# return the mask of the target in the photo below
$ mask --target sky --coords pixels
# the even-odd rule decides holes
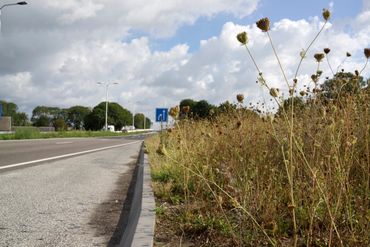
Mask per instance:
[[[16,103],[20,110],[30,114],[35,107],[41,105],[68,108],[75,105],[93,107],[106,99],[105,88],[96,82],[110,83],[108,90],[109,101],[117,102],[132,112],[143,112],[154,121],[155,107],[169,107],[177,105],[181,99],[190,98],[197,100],[204,99],[216,105],[228,100],[235,103],[237,93],[244,93],[246,102],[256,102],[269,99],[268,92],[255,83],[258,74],[245,50],[235,38],[240,31],[247,31],[249,39],[248,46],[265,76],[270,86],[277,87],[283,92],[287,90],[266,34],[261,32],[254,23],[261,18],[269,17],[271,21],[271,36],[288,77],[292,79],[299,60],[300,51],[306,48],[323,24],[322,8],[330,9],[332,16],[322,34],[304,59],[299,76],[299,87],[309,83],[311,74],[315,72],[316,66],[313,55],[327,47],[331,47],[330,60],[334,68],[341,64],[347,51],[353,55],[339,68],[349,71],[360,70],[366,61],[362,50],[370,45],[370,0],[164,0],[65,0],[61,1],[39,0],[28,0],[28,5],[4,7],[1,12],[0,53],[0,99]],[[324,72],[323,78],[330,75],[328,67],[325,63],[321,67]],[[366,78],[370,77],[370,66],[362,74]],[[1,5],[15,2],[10,0],[0,0]]]

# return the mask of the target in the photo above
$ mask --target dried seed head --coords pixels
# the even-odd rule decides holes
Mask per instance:
[[[347,52],[346,55],[347,57],[351,57],[351,53]]]
[[[324,53],[326,54],[330,53],[331,49],[330,51],[330,48],[324,48]]]
[[[319,70],[316,72],[318,76],[321,76],[323,72],[322,70]]]
[[[244,97],[244,95],[242,94],[237,94],[236,99],[237,97],[237,101],[240,103],[243,103]]]
[[[266,32],[270,30],[270,20],[266,17],[267,18],[263,18],[256,22],[257,27],[260,29],[264,32]]]
[[[326,21],[330,18],[330,14],[331,14],[329,10],[327,9],[323,9],[323,13],[322,14],[325,21]]]
[[[298,80],[296,78],[294,79],[293,80],[294,84],[296,85]]]
[[[236,36],[238,41],[242,44],[245,45],[248,43],[248,37],[246,32],[242,32],[240,33]]]
[[[290,88],[289,91],[289,95],[292,96],[293,96],[294,90],[295,89]]]
[[[306,52],[303,48],[300,53],[300,56],[303,60],[306,56]]]
[[[359,74],[359,71],[357,70],[355,70],[355,74],[358,78]]]
[[[314,59],[315,58],[317,62],[321,62],[322,60],[325,56],[323,53],[317,53],[314,55]]]
[[[370,48],[365,48],[364,51],[365,56],[368,60],[370,57]]]
[[[316,81],[317,83],[319,78],[317,74],[312,74],[311,77],[312,81],[316,83]]]
[[[190,112],[190,106],[183,106],[182,111],[187,114],[188,113]]]
[[[179,106],[174,107],[170,108],[169,115],[174,118],[176,119],[178,117],[180,109],[179,110]]]
[[[304,91],[300,91],[300,95],[303,96],[307,95],[306,94],[306,92]]]
[[[270,91],[270,95],[273,97],[278,97],[279,95],[279,89],[275,88],[271,88]]]

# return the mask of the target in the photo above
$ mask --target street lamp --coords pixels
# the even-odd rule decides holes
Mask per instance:
[[[105,118],[105,126],[104,128],[106,132],[108,129],[107,118],[108,120],[108,89],[109,85],[115,85],[119,83],[114,82],[116,83],[107,83],[99,82],[96,84],[101,85],[105,85],[106,89],[106,103]]]
[[[23,1],[15,3],[13,3],[5,4],[0,7],[0,17],[1,15],[1,11],[4,7],[18,5],[27,5],[27,2]],[[0,32],[2,32],[1,21],[0,19]]]
[[[4,5],[0,7],[0,9],[1,11],[4,7],[18,5],[27,5],[28,3],[24,1],[20,1],[22,2],[13,3],[5,4]]]

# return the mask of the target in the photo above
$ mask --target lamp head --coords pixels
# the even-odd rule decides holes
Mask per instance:
[[[21,2],[16,3],[19,5],[25,5],[29,4],[25,1],[21,1]]]

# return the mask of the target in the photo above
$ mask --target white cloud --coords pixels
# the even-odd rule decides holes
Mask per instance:
[[[99,81],[120,83],[109,88],[109,98],[132,110],[136,104],[136,111],[143,111],[153,119],[154,108],[158,106],[173,106],[183,98],[205,99],[215,104],[228,100],[235,100],[236,93],[244,93],[249,101],[255,102],[264,97],[269,100],[266,90],[262,89],[255,83],[258,74],[245,49],[239,45],[235,37],[240,31],[247,31],[250,41],[248,45],[261,69],[272,86],[284,88],[284,82],[266,35],[254,25],[240,25],[230,22],[224,24],[219,35],[200,41],[200,49],[192,54],[187,44],[178,44],[167,51],[152,51],[152,35],[122,42],[130,30],[140,30],[150,32],[156,37],[172,35],[182,25],[194,23],[201,16],[211,17],[221,12],[226,12],[238,16],[249,15],[256,7],[257,1],[205,0],[173,1],[155,1],[71,0],[59,2],[43,0],[31,3],[35,6],[27,12],[19,8],[23,15],[15,16],[16,8],[3,17],[4,32],[0,39],[0,99],[10,100],[18,104],[22,110],[31,111],[34,106],[41,105],[68,107],[75,105],[94,106],[105,99],[105,89],[95,84]],[[345,30],[329,24],[322,35],[312,48],[303,63],[299,80],[301,86],[309,81],[310,76],[316,69],[313,54],[321,51],[325,47],[331,47],[330,59],[334,68],[341,62],[346,52],[350,51],[353,55],[343,66],[351,72],[363,66],[363,48],[370,45],[369,13],[364,10],[352,23],[352,31]],[[284,19],[272,24],[271,35],[290,81],[293,77],[299,58],[299,52],[306,47],[318,31],[322,24],[319,18],[313,18],[309,20],[294,20]],[[328,71],[327,64],[322,64],[323,71]],[[369,77],[369,68],[364,73]]]

